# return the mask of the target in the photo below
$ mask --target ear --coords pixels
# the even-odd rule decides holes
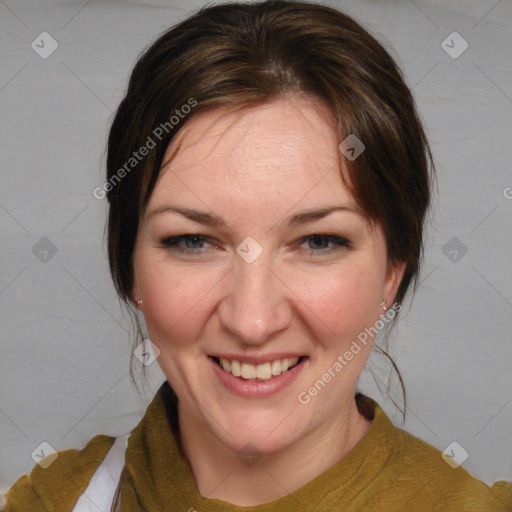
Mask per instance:
[[[406,261],[396,261],[398,262],[388,263],[385,281],[383,294],[383,298],[386,302],[386,307],[389,308],[394,302],[395,297],[403,277],[406,267]]]

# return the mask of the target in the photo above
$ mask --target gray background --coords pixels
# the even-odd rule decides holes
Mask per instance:
[[[151,366],[149,390],[140,399],[129,379],[130,324],[120,308],[109,277],[103,233],[107,202],[93,198],[93,189],[103,183],[105,141],[112,113],[121,99],[137,54],[161,32],[205,3],[197,0],[96,1],[0,0],[0,66],[1,150],[0,228],[2,233],[0,290],[1,314],[0,396],[0,491],[35,466],[30,454],[44,440],[56,449],[81,448],[96,434],[121,435],[135,426],[164,377],[156,363]],[[361,389],[377,399],[396,424],[442,450],[455,440],[470,454],[462,466],[487,483],[512,478],[512,409],[511,344],[512,272],[510,267],[512,211],[511,134],[512,1],[508,0],[408,0],[340,1],[328,2],[352,15],[389,47],[400,64],[416,98],[430,138],[439,173],[439,193],[429,233],[422,282],[410,310],[406,310],[392,341],[392,350],[404,378],[408,395],[407,421],[403,425],[390,400],[379,392],[390,370],[376,357],[372,363],[375,382],[366,370],[361,379]],[[45,30],[59,43],[56,51],[44,60],[30,45]],[[454,59],[440,45],[455,30],[469,43],[469,49]],[[43,236],[51,240],[58,252],[45,254]],[[396,401],[401,397],[395,379],[391,392]],[[454,51],[461,50],[460,42],[448,40]]]

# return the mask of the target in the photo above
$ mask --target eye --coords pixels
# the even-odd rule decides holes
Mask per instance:
[[[314,234],[302,238],[299,242],[302,244],[307,242],[310,255],[316,255],[329,254],[342,249],[351,247],[350,241],[344,238],[333,235]],[[329,248],[328,243],[333,244]]]
[[[160,241],[161,246],[173,252],[194,255],[200,255],[205,253],[209,248],[204,246],[204,244],[215,245],[208,242],[209,238],[203,235],[197,234],[184,234],[186,235],[175,236],[164,238]],[[309,256],[315,256],[329,254],[343,249],[352,247],[350,241],[342,237],[331,235],[313,234],[299,240],[299,246],[308,243],[308,247],[304,250],[309,251]]]
[[[205,252],[202,244],[207,243],[207,237],[197,234],[187,234],[184,235],[169,237],[160,240],[160,244],[164,247],[174,252],[192,254],[201,254]]]

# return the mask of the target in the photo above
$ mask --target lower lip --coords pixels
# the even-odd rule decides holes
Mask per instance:
[[[267,381],[247,380],[237,377],[228,372],[223,369],[214,361],[212,357],[209,357],[210,363],[213,367],[213,370],[227,389],[236,394],[245,398],[257,398],[270,396],[279,392],[291,384],[297,377],[304,367],[308,358],[303,358],[297,365],[281,374],[273,377]]]

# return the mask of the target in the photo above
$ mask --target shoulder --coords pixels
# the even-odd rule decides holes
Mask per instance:
[[[418,495],[422,495],[434,505],[433,510],[450,512],[471,511],[486,512],[491,510],[495,512],[512,512],[512,482],[502,481],[496,482],[491,486],[475,477],[451,458],[445,457],[440,450],[402,429],[397,428],[397,438],[396,449],[389,459],[389,464],[402,474],[412,488],[416,488]]]
[[[30,473],[22,475],[9,489],[4,501],[4,512],[18,512],[30,510],[32,512],[41,512],[61,510],[71,510],[80,496],[86,489],[92,476],[114,442],[116,438],[104,435],[95,435],[83,449],[67,449],[48,456],[34,466]],[[51,457],[55,458],[52,463]]]

